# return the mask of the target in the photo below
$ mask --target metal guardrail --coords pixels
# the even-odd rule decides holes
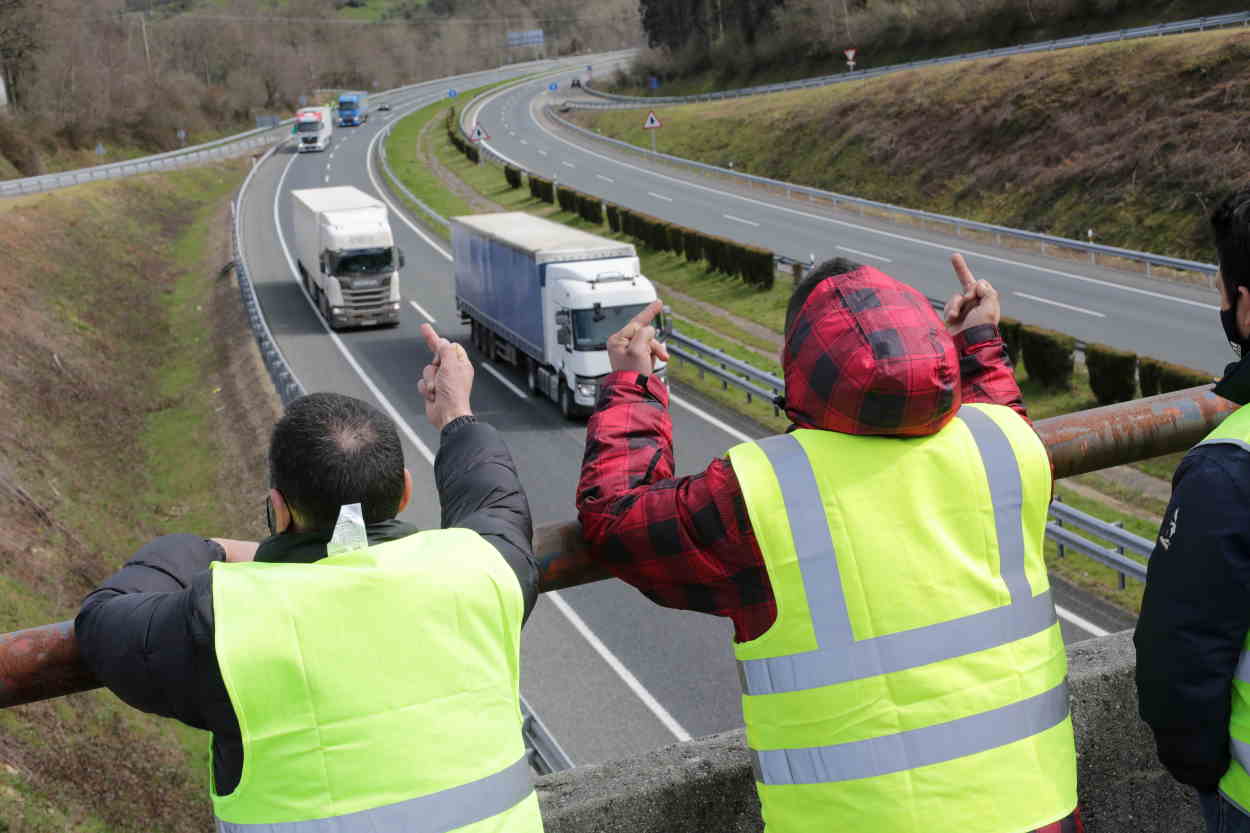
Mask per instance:
[[[839,207],[843,205],[857,207],[862,215],[866,207],[883,213],[900,215],[920,220],[953,226],[957,237],[966,229],[994,235],[996,244],[1004,237],[1029,241],[1039,244],[1042,255],[1047,253],[1047,246],[1087,253],[1095,264],[1097,255],[1145,263],[1147,276],[1155,266],[1202,274],[1211,288],[1218,265],[1082,241],[908,208],[745,173],[731,169],[650,150],[588,130],[561,117],[552,106],[547,105],[547,115],[562,127],[599,142],[609,144],[651,160],[657,160],[683,167],[783,193],[789,200],[800,194],[809,202],[820,201]]]
[[[891,65],[786,82],[697,95],[657,97],[626,96],[599,91],[588,85],[582,85],[586,93],[613,102],[608,104],[586,104],[587,109],[628,109],[665,104],[676,104],[727,99],[823,86],[874,77],[900,71],[987,58],[1066,49],[1123,40],[1170,35],[1250,23],[1250,12],[1241,12],[1078,36]]]

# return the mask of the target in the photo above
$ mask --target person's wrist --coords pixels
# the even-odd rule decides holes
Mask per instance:
[[[465,407],[461,408],[451,409],[440,417],[438,428],[441,431],[453,422],[466,417],[474,417],[470,409]]]

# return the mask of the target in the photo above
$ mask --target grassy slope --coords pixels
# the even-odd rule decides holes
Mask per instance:
[[[718,103],[656,108],[664,124],[658,137],[662,151],[775,178],[907,206],[1073,237],[1092,227],[1102,243],[1205,260],[1212,257],[1204,221],[1214,200],[1232,188],[1250,184],[1242,133],[1250,94],[1250,32],[1228,30],[937,67],[821,89]],[[577,113],[577,121],[642,146],[650,146],[637,112]]]
[[[239,496],[239,473],[220,476],[232,456],[217,422],[241,417],[225,406],[219,374],[231,355],[222,348],[227,335],[209,316],[237,302],[237,292],[220,279],[223,199],[238,186],[246,166],[234,163],[159,176],[90,185],[2,205],[0,284],[7,298],[0,317],[0,427],[0,507],[0,524],[7,531],[0,549],[0,628],[5,631],[73,617],[82,596],[146,539],[168,531],[221,530],[241,535],[260,533],[257,508]],[[98,691],[0,711],[0,831],[203,831],[212,825],[204,797],[207,736],[133,711],[108,694]],[[13,499],[13,487],[21,488],[28,499]]]

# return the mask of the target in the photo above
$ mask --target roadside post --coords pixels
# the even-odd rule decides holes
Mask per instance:
[[[844,54],[848,65],[848,71],[854,72],[855,67],[855,59],[857,52],[857,48],[849,48],[844,50]]]
[[[661,127],[662,124],[654,112],[650,111],[644,123],[643,128],[650,131],[652,152],[656,154],[656,135],[655,130]]]

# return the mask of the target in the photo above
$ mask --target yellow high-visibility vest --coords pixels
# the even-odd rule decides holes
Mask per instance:
[[[735,645],[743,688],[743,710],[766,829],[771,833],[861,830],[876,833],[928,833],[937,827],[968,833],[1023,833],[1065,817],[1076,807],[1076,758],[1066,685],[1066,656],[1043,561],[1043,539],[1051,482],[1048,458],[1038,437],[1024,420],[1003,406],[967,405],[935,435],[911,438],[859,436],[807,429],[737,446],[729,452],[776,599],[778,619],[760,638]]]
[[[523,598],[516,576],[494,548],[474,531],[456,529],[425,532],[309,564],[214,563],[212,576],[216,653],[242,736],[244,768],[237,788],[226,796],[211,793],[220,833],[373,833],[378,830],[411,833],[541,833],[542,826],[522,738],[518,687]]]

